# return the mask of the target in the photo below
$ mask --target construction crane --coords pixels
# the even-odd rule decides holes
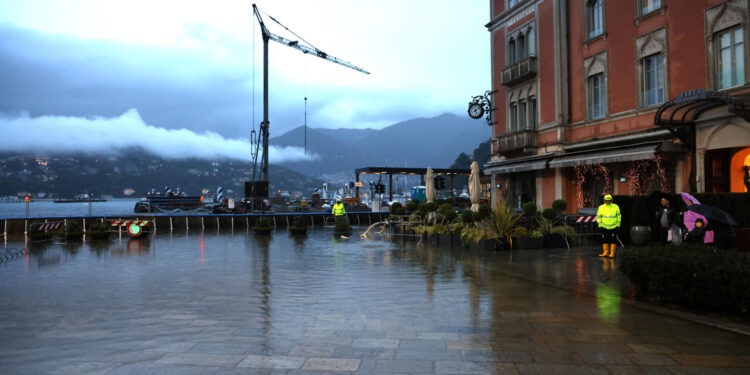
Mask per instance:
[[[369,72],[350,63],[332,56],[311,45],[268,14],[267,16],[273,21],[294,35],[307,44],[301,44],[299,40],[290,40],[272,33],[267,29],[257,6],[253,3],[253,12],[259,22],[263,40],[263,120],[260,126],[258,137],[251,133],[251,143],[253,143],[253,176],[251,181],[245,184],[245,198],[253,209],[263,208],[263,200],[269,197],[268,156],[269,123],[268,74],[268,44],[269,40],[294,48],[306,54],[310,54],[360,72],[370,74]],[[258,171],[258,158],[259,150],[262,150],[260,169]]]

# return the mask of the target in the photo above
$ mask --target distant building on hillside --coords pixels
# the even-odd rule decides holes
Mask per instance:
[[[494,199],[505,197],[517,208],[525,201],[536,201],[541,207],[549,207],[554,199],[565,199],[571,212],[578,208],[598,206],[603,192],[618,194],[646,194],[653,190],[712,192],[744,192],[744,166],[750,165],[750,86],[748,82],[750,12],[747,0],[490,0],[491,20],[486,26],[491,34],[494,121],[491,161],[485,165],[485,173],[492,175]]]

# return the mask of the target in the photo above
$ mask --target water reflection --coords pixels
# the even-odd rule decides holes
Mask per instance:
[[[601,319],[610,323],[614,323],[618,322],[620,313],[621,294],[619,290],[615,288],[599,282],[596,289],[596,296],[598,312]]]

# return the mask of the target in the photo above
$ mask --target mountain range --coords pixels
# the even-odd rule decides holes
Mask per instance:
[[[307,128],[307,152],[316,156],[313,160],[280,163],[282,166],[309,176],[329,175],[344,172],[353,176],[354,169],[371,166],[448,168],[460,153],[470,153],[481,143],[488,140],[490,136],[490,130],[483,121],[473,120],[467,116],[461,117],[451,114],[444,114],[436,117],[412,119],[377,130],[373,129],[341,129]],[[270,138],[269,143],[274,146],[288,146],[303,147],[305,143],[305,127],[298,127],[277,137]]]

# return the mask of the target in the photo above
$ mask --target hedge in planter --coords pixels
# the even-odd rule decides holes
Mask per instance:
[[[273,229],[273,223],[266,217],[261,217],[254,223],[253,228],[254,232],[258,235],[269,235]]]
[[[305,235],[308,228],[308,222],[304,216],[299,215],[294,217],[292,224],[289,228],[290,233],[294,235]]]
[[[744,320],[750,320],[750,271],[750,255],[732,250],[724,250],[702,245],[684,244],[677,246],[628,247],[621,252],[620,269],[638,288],[638,298],[663,304],[674,304],[700,310],[741,316]]]

